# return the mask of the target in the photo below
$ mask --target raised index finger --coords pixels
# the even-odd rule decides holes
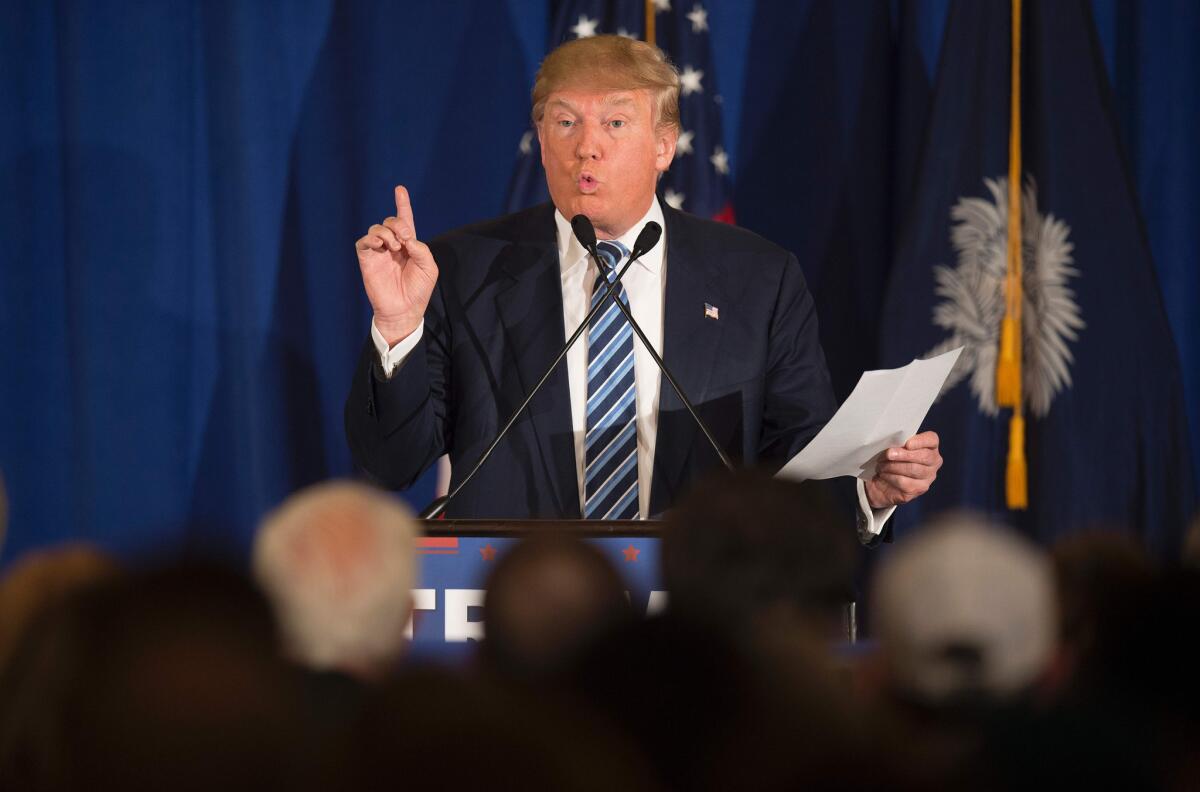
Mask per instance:
[[[416,237],[416,232],[409,193],[403,185],[397,185],[394,191],[397,216],[408,228],[412,230],[412,234]]]

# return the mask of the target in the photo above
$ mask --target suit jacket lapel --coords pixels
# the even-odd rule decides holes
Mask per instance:
[[[705,399],[722,333],[722,324],[705,316],[705,302],[718,305],[723,292],[720,287],[717,264],[700,246],[699,241],[682,227],[685,221],[679,212],[664,206],[667,231],[666,293],[664,303],[664,332],[662,356],[683,390],[698,409]],[[662,513],[676,500],[686,480],[687,465],[695,444],[707,442],[665,377],[661,381],[652,491],[649,511],[652,516]]]
[[[524,233],[518,236],[522,241],[508,252],[502,264],[512,283],[498,292],[496,299],[497,309],[508,338],[509,361],[516,367],[522,387],[522,399],[530,393],[565,342],[560,272],[551,204],[546,211],[533,212]],[[557,506],[557,514],[569,518],[579,517],[579,498],[571,417],[568,373],[565,361],[560,362],[529,406],[523,419],[531,422],[547,480]]]

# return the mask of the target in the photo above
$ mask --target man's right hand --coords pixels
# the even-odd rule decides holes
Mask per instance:
[[[420,325],[437,279],[438,267],[428,246],[417,239],[409,194],[403,185],[395,187],[396,214],[369,228],[366,234],[357,241],[355,246],[366,293],[374,311],[374,323],[389,345],[393,346],[416,330]]]

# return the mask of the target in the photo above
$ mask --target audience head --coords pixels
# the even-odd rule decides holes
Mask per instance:
[[[806,641],[804,652],[763,652],[757,645],[670,611],[626,623],[589,647],[576,661],[568,678],[572,692],[644,750],[663,789],[713,790],[740,789],[771,790],[814,788],[854,789],[887,762],[877,743],[861,742],[856,711],[849,705],[847,691],[832,671],[823,653],[809,653],[816,642]],[[887,789],[901,789],[893,775]]]
[[[302,765],[308,756],[291,668],[278,656],[270,610],[258,590],[244,577],[218,567],[191,565],[130,574],[71,596],[40,620],[23,641],[0,687],[0,775],[23,789],[117,788],[122,789],[251,789],[285,781],[290,786],[307,780]]]
[[[464,676],[433,668],[408,669],[376,689],[353,735],[355,779],[344,779],[342,787],[374,789],[406,788],[452,790],[560,790],[564,792],[591,792],[652,790],[647,769],[632,746],[573,701],[570,705],[544,690],[499,684],[487,676]]]
[[[606,557],[597,548],[581,540],[563,535],[547,534],[525,539],[500,556],[489,578],[485,603],[485,639],[481,648],[484,661],[503,675],[519,678],[535,678],[559,671],[568,660],[594,637],[632,616],[623,580]]]
[[[1052,549],[1060,618],[1060,664],[1064,683],[1079,675],[1105,674],[1104,667],[1110,663],[1131,620],[1140,618],[1139,607],[1147,590],[1155,581],[1155,568],[1143,546],[1130,537],[1116,532],[1097,531],[1074,535],[1058,541]]]
[[[117,563],[97,549],[85,544],[71,544],[27,554],[15,563],[0,580],[0,669],[4,668],[9,657],[30,625],[74,592],[113,578],[118,574]]]
[[[1054,651],[1057,627],[1052,566],[1045,554],[1014,532],[966,513],[943,517],[900,543],[881,563],[872,589],[871,612],[883,662],[884,684],[899,697],[934,706],[1005,700],[1032,687],[1048,669]]]
[[[390,671],[406,645],[405,629],[411,614],[411,593],[416,577],[415,546],[417,524],[409,508],[390,496],[367,486],[349,482],[329,482],[312,487],[289,498],[263,521],[255,541],[254,562],[255,575],[274,606],[287,654],[311,669],[340,671],[366,680],[376,679]]]
[[[854,598],[853,582],[857,558],[852,515],[837,511],[826,483],[813,481],[798,483],[777,479],[759,471],[742,471],[712,479],[694,490],[667,517],[662,544],[663,583],[670,596],[670,608],[687,616],[734,627],[751,622],[759,616],[787,611],[816,626],[822,634],[832,634],[841,628],[845,605]]]

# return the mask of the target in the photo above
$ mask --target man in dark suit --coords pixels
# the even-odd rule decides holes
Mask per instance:
[[[546,57],[533,88],[533,109],[552,203],[453,232],[426,245],[417,239],[408,192],[396,187],[397,214],[370,228],[356,244],[364,284],[374,311],[372,334],[360,361],[346,407],[347,433],[355,462],[387,487],[407,487],[444,452],[454,465],[451,492],[538,380],[590,305],[604,297],[606,276],[620,269],[640,229],[651,220],[663,226],[663,241],[632,266],[617,290],[725,450],[741,464],[780,465],[810,440],[837,409],[818,337],[814,306],[795,257],[747,231],[692,217],[659,204],[655,196],[656,179],[671,165],[678,133],[679,76],[657,48],[615,35],[569,41]],[[618,518],[657,515],[700,475],[720,464],[614,306],[601,311],[484,467],[447,509],[456,516]],[[874,535],[894,507],[926,491],[941,463],[936,434],[927,432],[888,452],[874,479],[859,484],[860,528]],[[571,233],[569,219],[579,213],[590,218],[605,254],[602,272]]]

